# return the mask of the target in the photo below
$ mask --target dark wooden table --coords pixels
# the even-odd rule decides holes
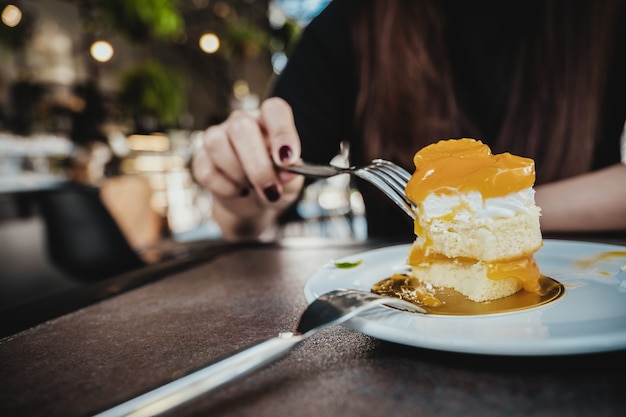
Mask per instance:
[[[198,369],[233,351],[293,329],[306,305],[302,287],[311,274],[331,259],[389,244],[384,242],[324,242],[320,245],[307,240],[286,244],[250,244],[209,251],[184,267],[173,268],[170,264],[159,278],[145,280],[122,290],[129,277],[100,284],[96,294],[108,294],[84,304],[44,322],[0,338],[0,416],[88,416],[96,413]],[[623,367],[626,351],[571,356],[523,357],[479,355],[436,351],[379,340],[335,325],[304,341],[287,357],[212,394],[188,403],[171,414],[179,416],[483,416],[626,416]]]

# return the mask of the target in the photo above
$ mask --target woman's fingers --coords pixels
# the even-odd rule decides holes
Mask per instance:
[[[280,199],[282,187],[277,178],[273,163],[269,154],[265,133],[259,123],[257,116],[241,112],[234,112],[229,119],[230,123],[226,127],[226,132],[233,150],[238,160],[245,178],[252,188],[267,201],[273,203]]]
[[[231,146],[225,129],[223,125],[213,126],[206,130],[202,147],[195,156],[192,167],[194,176],[199,183],[208,190],[217,196],[228,198],[234,198],[244,194],[249,188],[245,174],[241,168],[239,161]]]
[[[277,171],[275,166],[292,164],[300,159],[300,143],[295,126],[292,112],[288,104],[283,99],[273,98],[265,101],[256,114],[238,111],[233,112],[224,123],[207,129],[202,148],[194,158],[193,169],[194,175],[199,182],[217,196],[229,199],[246,196],[254,192],[261,200],[267,203],[277,203],[286,191],[289,202],[293,201],[301,188],[303,181],[292,174]]]
[[[291,108],[283,99],[277,98],[270,98],[264,102],[260,109],[259,116],[259,122],[265,131],[268,142],[268,148],[275,164],[279,166],[291,165],[300,159],[301,149],[301,143],[295,127],[295,122]]]

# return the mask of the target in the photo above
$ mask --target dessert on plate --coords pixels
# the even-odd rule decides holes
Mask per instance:
[[[406,194],[416,204],[414,228],[416,238],[409,251],[408,260],[410,275],[429,287],[454,289],[473,301],[482,302],[506,297],[522,290],[540,293],[540,274],[533,255],[542,247],[542,237],[539,224],[540,208],[535,204],[534,193],[535,172],[533,160],[508,153],[493,154],[488,146],[477,140],[464,138],[439,141],[420,150],[414,155],[415,171],[406,187]]]

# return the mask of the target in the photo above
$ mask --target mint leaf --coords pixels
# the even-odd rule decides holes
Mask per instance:
[[[346,269],[353,268],[358,266],[361,265],[362,261],[363,260],[357,260],[359,261],[351,262],[339,262],[335,261],[334,264],[337,268]]]

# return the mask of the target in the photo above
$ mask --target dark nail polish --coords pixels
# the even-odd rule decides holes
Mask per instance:
[[[293,154],[292,150],[289,146],[285,145],[283,145],[279,150],[279,157],[281,161],[284,161],[290,159]]]
[[[250,190],[247,188],[242,188],[240,192],[240,197],[246,197],[250,194]]]
[[[276,185],[273,185],[266,187],[263,191],[266,197],[270,202],[274,202],[278,200],[280,197],[277,186]]]

